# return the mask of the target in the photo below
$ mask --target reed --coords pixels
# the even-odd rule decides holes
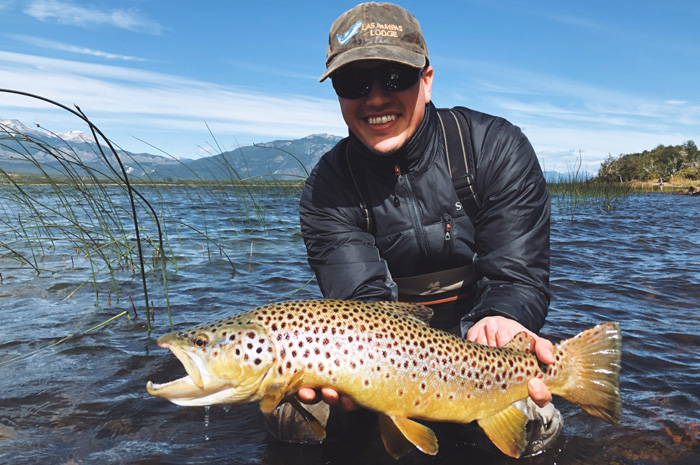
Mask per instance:
[[[122,299],[120,288],[123,281],[141,275],[146,314],[154,307],[148,296],[149,282],[146,277],[151,272],[161,272],[157,285],[162,288],[170,325],[172,321],[168,291],[167,267],[178,269],[178,259],[184,247],[191,247],[193,237],[203,241],[206,255],[210,260],[216,256],[226,258],[234,274],[236,267],[227,250],[227,242],[266,229],[266,210],[260,199],[263,195],[299,195],[303,180],[282,180],[277,177],[250,177],[238,172],[225,156],[212,160],[222,177],[205,181],[192,171],[192,179],[165,182],[147,177],[136,181],[128,178],[122,159],[133,165],[138,163],[104,136],[76,106],[77,111],[39,96],[0,89],[0,92],[11,92],[42,100],[71,112],[87,124],[95,140],[99,141],[97,155],[105,161],[106,169],[83,163],[80,156],[69,143],[62,141],[52,146],[28,134],[18,134],[0,123],[0,146],[12,152],[14,158],[32,167],[33,175],[19,176],[0,170],[0,261],[16,264],[18,268],[29,268],[38,274],[57,272],[66,267],[65,256],[73,263],[73,255],[87,268],[86,279],[68,294],[68,298],[88,286],[92,289],[96,306],[100,305],[102,282],[106,276],[110,284],[107,299],[113,294],[117,303]],[[191,224],[173,216],[169,206],[172,196],[168,189],[177,187],[180,200],[192,205],[192,211],[199,211],[200,219]],[[5,278],[12,271],[4,267]],[[148,332],[151,318],[146,317]],[[214,139],[218,151],[221,145]]]
[[[601,211],[606,212],[616,209],[622,200],[629,196],[632,191],[629,183],[608,182],[597,178],[590,178],[582,169],[582,157],[579,152],[579,157],[567,173],[559,177],[556,182],[547,183],[554,211],[559,213],[563,217],[574,221],[581,208],[593,207]]]
[[[573,221],[582,207],[593,207],[601,211],[606,212],[617,209],[622,201],[632,193],[629,183],[613,183],[600,181],[595,179],[587,180],[567,180],[548,184],[549,190],[553,205],[562,217],[567,217]]]

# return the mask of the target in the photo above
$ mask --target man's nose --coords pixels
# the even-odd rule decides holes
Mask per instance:
[[[377,79],[373,79],[370,89],[370,91],[365,98],[365,103],[370,104],[376,104],[385,102],[391,99],[390,92],[384,89],[379,83]]]

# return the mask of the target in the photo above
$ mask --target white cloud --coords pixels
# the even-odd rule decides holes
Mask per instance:
[[[8,34],[7,36],[15,40],[30,44],[42,48],[50,49],[93,56],[112,60],[135,61],[146,61],[145,59],[137,57],[121,55],[111,53],[63,43],[61,42],[47,40],[25,35],[13,34]]]
[[[41,57],[0,51],[0,80],[5,88],[16,89],[40,95],[70,106],[74,102],[111,137],[124,137],[129,133],[163,148],[172,139],[189,140],[181,146],[193,147],[198,143],[208,138],[205,121],[216,135],[234,135],[247,144],[253,136],[258,141],[282,137],[297,138],[320,132],[343,134],[347,132],[337,107],[337,101],[286,93],[264,93],[232,86],[226,86],[160,73],[109,65],[100,65]],[[55,122],[57,116],[47,111],[47,104],[28,98],[0,94],[0,116],[21,119],[29,123],[42,121],[43,116]],[[65,114],[65,124],[74,124],[59,130],[75,129],[76,119]],[[118,143],[123,145],[131,141],[122,139]]]
[[[505,117],[522,128],[549,169],[561,169],[577,158],[579,149],[585,162],[592,171],[610,154],[614,156],[651,149],[660,144],[677,145],[690,139],[697,140],[700,136],[700,105],[679,99],[670,100],[652,95],[639,95],[624,89],[607,88],[555,75],[520,69],[499,63],[475,62],[439,58],[447,72],[467,77],[450,88],[451,95],[446,99],[452,104],[462,104],[483,111]]]
[[[91,27],[110,26],[143,33],[158,34],[162,33],[162,26],[156,22],[149,19],[133,8],[125,9],[116,9],[108,11],[101,10],[94,6],[80,6],[70,2],[57,0],[33,0],[23,9],[24,13],[42,21],[48,21],[53,20],[59,23],[84,27]]]

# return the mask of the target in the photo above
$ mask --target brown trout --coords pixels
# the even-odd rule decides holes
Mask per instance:
[[[602,323],[554,346],[555,363],[547,366],[538,361],[532,349],[534,340],[525,333],[519,333],[506,347],[494,348],[471,342],[427,325],[433,310],[421,305],[390,302],[364,303],[352,301],[320,300],[279,303],[265,306],[209,324],[165,335],[157,339],[160,346],[171,350],[182,363],[187,373],[186,377],[164,384],[147,383],[147,392],[183,406],[260,402],[261,411],[272,412],[283,401],[297,402],[293,397],[300,387],[331,387],[353,399],[355,403],[378,414],[381,435],[387,451],[396,459],[414,447],[428,454],[437,454],[437,440],[433,431],[415,420],[468,423],[476,420],[497,447],[508,456],[519,457],[526,446],[526,416],[511,404],[528,396],[527,382],[532,378],[541,378],[552,392],[580,406],[592,415],[615,425],[620,417],[621,401],[618,387],[621,338],[618,323]],[[307,421],[324,435],[321,425],[306,412]]]

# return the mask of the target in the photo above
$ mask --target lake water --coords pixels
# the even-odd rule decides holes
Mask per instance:
[[[55,250],[44,250],[38,262],[51,271],[38,274],[9,258],[0,258],[0,364],[0,414],[0,464],[332,464],[515,463],[492,447],[477,429],[456,425],[435,425],[441,450],[434,458],[415,451],[396,463],[385,451],[375,427],[343,442],[309,446],[276,443],[264,430],[256,404],[230,408],[183,408],[146,394],[146,380],[169,381],[184,374],[182,366],[170,352],[156,346],[155,339],[169,329],[159,269],[149,271],[149,297],[154,303],[155,314],[151,336],[146,331],[141,280],[127,269],[118,269],[119,302],[106,273],[99,275],[99,303],[96,307],[92,282],[80,287],[90,276],[89,263],[72,249],[62,250],[60,242]],[[555,341],[569,337],[600,322],[614,320],[620,322],[624,337],[621,382],[623,413],[619,426],[609,426],[560,399],[554,400],[566,419],[563,433],[551,451],[521,462],[533,464],[700,464],[700,198],[656,194],[628,197],[614,211],[604,212],[593,205],[580,206],[572,219],[554,203],[552,229],[552,302],[548,322],[541,333]],[[168,265],[168,291],[176,330],[275,301],[320,297],[315,281],[303,287],[312,277],[299,231],[295,198],[257,193],[257,199],[264,208],[266,227],[259,225],[254,215],[247,234],[226,219],[224,212],[251,213],[234,200],[223,209],[222,203],[175,188],[165,189],[162,201],[153,196],[156,208],[169,211],[168,238],[178,266]],[[77,334],[131,308],[131,297],[139,314],[129,320],[123,316],[105,326],[46,349],[69,334]],[[6,227],[0,225],[0,240],[8,241]],[[213,241],[202,240],[205,228]],[[32,356],[7,362],[35,351]],[[9,216],[7,206],[0,213]]]

